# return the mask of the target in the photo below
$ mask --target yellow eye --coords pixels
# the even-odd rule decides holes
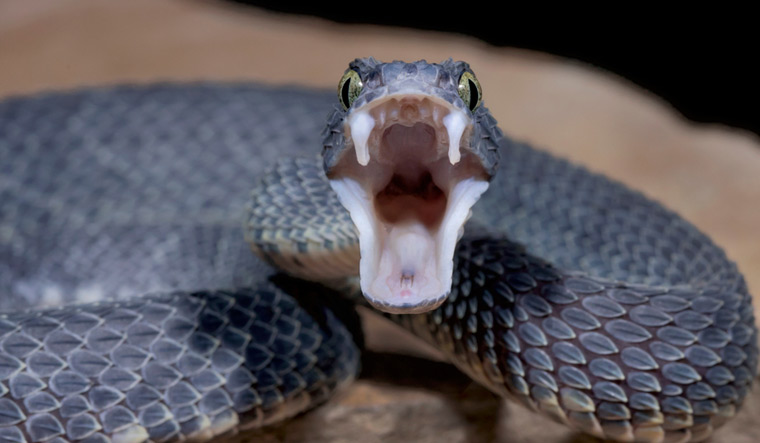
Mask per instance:
[[[338,87],[338,95],[341,103],[346,110],[349,108],[360,94],[363,88],[363,84],[359,75],[355,70],[349,69],[343,76],[340,81]]]
[[[473,112],[480,104],[482,99],[482,92],[480,84],[472,72],[466,71],[461,76],[459,80],[458,89],[459,96],[461,97],[467,107]]]

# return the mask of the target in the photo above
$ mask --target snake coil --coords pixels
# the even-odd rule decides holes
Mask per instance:
[[[335,102],[334,93],[252,85],[161,85],[86,90],[9,99],[0,104],[0,313],[0,433],[0,441],[160,441],[213,436],[282,419],[317,405],[356,376],[359,352],[339,310],[308,303],[319,290],[306,286],[295,292],[266,282],[274,270],[253,256],[240,235],[241,209],[255,180],[254,207],[267,209],[245,215],[247,235],[272,240],[258,229],[276,222],[279,235],[306,244],[316,238],[299,217],[282,217],[297,199],[330,189],[320,167],[310,160],[281,160],[303,156],[318,146],[323,115]],[[619,184],[543,152],[505,139],[498,173],[474,210],[471,222],[456,254],[452,291],[442,305],[429,313],[392,318],[442,350],[456,365],[490,389],[584,432],[622,441],[700,441],[737,412],[749,390],[757,365],[756,332],[750,295],[735,265],[702,233],[666,209]],[[316,201],[313,212],[327,225],[337,219],[344,231],[326,235],[332,243],[355,237],[333,195]],[[263,247],[276,253],[274,240]]]

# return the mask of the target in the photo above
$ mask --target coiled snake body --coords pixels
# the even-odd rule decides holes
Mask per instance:
[[[0,405],[0,441],[136,441],[211,436],[274,422],[323,402],[335,388],[351,381],[358,369],[358,351],[350,332],[351,315],[314,302],[327,291],[305,284],[274,284],[266,280],[274,271],[251,253],[240,232],[243,205],[255,185],[252,209],[246,217],[246,235],[270,241],[263,254],[272,261],[280,248],[261,228],[276,221],[278,232],[304,251],[329,222],[348,219],[315,161],[295,159],[319,147],[324,118],[334,101],[334,93],[244,85],[159,85],[94,90],[7,100],[0,104],[0,306]],[[756,333],[750,296],[736,267],[709,239],[671,212],[614,182],[525,145],[503,139],[498,171],[477,205],[455,256],[451,293],[431,312],[391,317],[439,348],[460,368],[491,389],[585,432],[623,441],[700,441],[737,412],[750,387],[757,365]],[[281,215],[296,203],[313,206],[304,210],[324,221],[314,230],[295,214]],[[356,245],[356,232],[342,224],[342,232],[327,234],[330,245]]]

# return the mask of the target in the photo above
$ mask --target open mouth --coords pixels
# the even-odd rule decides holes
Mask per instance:
[[[395,313],[411,313],[427,311],[440,305],[451,290],[454,251],[472,206],[488,186],[488,177],[479,160],[469,149],[470,118],[462,111],[444,101],[431,96],[405,94],[378,99],[354,111],[348,116],[345,128],[348,149],[329,174],[331,185],[348,211],[359,233],[361,289],[369,302],[379,309]]]

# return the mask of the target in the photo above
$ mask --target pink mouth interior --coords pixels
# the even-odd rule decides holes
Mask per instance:
[[[392,176],[386,186],[376,193],[374,203],[379,218],[386,224],[400,224],[412,220],[416,220],[428,229],[434,229],[439,225],[446,207],[446,195],[435,182],[429,166],[421,163],[420,158],[430,157],[425,151],[434,146],[434,134],[428,139],[431,134],[426,125],[419,124],[414,127],[393,126],[385,131],[383,157],[391,161]],[[415,141],[423,142],[415,145]]]
[[[359,232],[361,253],[360,273],[362,290],[370,301],[381,309],[393,312],[414,312],[415,306],[424,306],[428,310],[439,304],[450,291],[453,251],[471,207],[487,186],[484,171],[477,158],[467,150],[462,150],[460,159],[455,166],[449,158],[449,133],[441,120],[450,110],[424,100],[411,107],[408,102],[391,103],[369,110],[375,122],[367,141],[369,159],[364,167],[351,152],[345,154],[330,176],[331,184],[350,213]]]

